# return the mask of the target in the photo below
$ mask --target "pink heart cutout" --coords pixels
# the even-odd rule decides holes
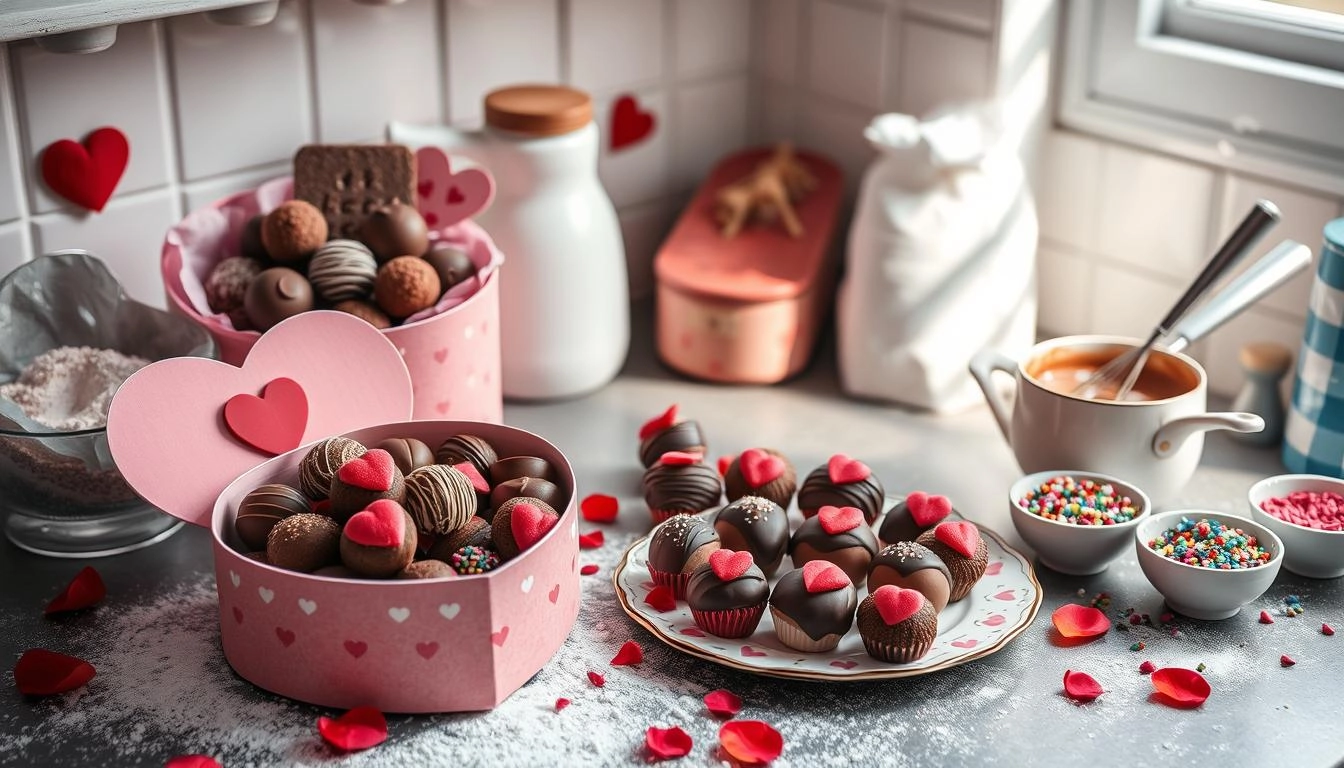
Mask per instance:
[[[894,625],[912,616],[922,608],[926,601],[922,593],[912,589],[904,589],[891,585],[884,585],[873,592],[871,596],[882,620],[889,626]]]
[[[865,524],[865,519],[862,511],[853,507],[822,506],[818,512],[819,523],[827,534],[835,535],[855,529]]]
[[[967,558],[973,557],[981,543],[981,539],[978,527],[973,523],[966,521],[952,521],[940,523],[934,530],[935,539]]]
[[[382,449],[370,449],[361,455],[348,461],[338,469],[337,476],[341,482],[363,489],[382,492],[390,490],[394,482],[395,462],[390,453]]]
[[[708,558],[711,568],[717,577],[723,581],[731,581],[743,575],[753,564],[752,554],[748,551],[734,551],[720,548],[711,553]]]
[[[830,666],[847,670],[851,669],[857,666],[857,662],[850,660],[834,660],[829,663]]]
[[[439,651],[439,643],[430,641],[428,642],[420,642],[416,644],[416,651],[421,657],[427,660],[431,659]]]
[[[438,229],[452,226],[485,210],[493,199],[495,187],[492,177],[482,168],[469,168],[453,173],[449,156],[440,149],[426,146],[416,151],[417,176],[420,181],[417,186],[417,207],[431,227]]]
[[[697,627],[687,627],[680,630],[680,634],[688,636],[702,638],[707,635]]]
[[[950,645],[960,648],[972,648],[976,646],[978,641],[975,639],[968,639],[964,640],[951,641]]]
[[[992,576],[1000,574],[1004,565],[1002,561],[997,561],[988,564],[984,572],[984,575]]]
[[[864,481],[872,474],[870,468],[862,462],[851,458],[844,454],[836,454],[829,458],[827,469],[830,482],[837,484],[845,484]]]
[[[307,398],[301,386],[291,378],[279,377],[267,383],[259,396],[243,392],[234,396],[224,404],[224,419],[229,429],[239,440],[269,455],[276,455],[289,451],[300,444],[308,416]]]
[[[360,658],[366,653],[368,648],[367,643],[360,641],[347,640],[343,643],[343,647],[349,655],[356,659]]]
[[[516,543],[521,551],[529,548],[538,541],[555,526],[559,518],[555,515],[529,503],[519,503],[512,507],[510,519],[510,528]]]
[[[741,473],[750,486],[758,488],[778,478],[784,474],[786,466],[782,458],[757,448],[752,448],[743,452],[738,460]]]
[[[1012,601],[1016,599],[1015,590],[1005,590],[994,595],[995,599],[1003,601]]]
[[[851,581],[845,572],[835,564],[824,560],[811,560],[804,564],[802,571],[802,577],[806,592],[811,593],[817,593],[834,591],[850,585]]]
[[[764,657],[768,655],[767,653],[753,649],[750,645],[745,645],[741,647],[740,652],[741,656],[746,657]]]
[[[931,527],[948,516],[953,508],[947,496],[931,495],[921,491],[914,491],[906,497],[905,502],[912,519],[920,529],[926,529]]]
[[[401,547],[405,537],[405,526],[406,514],[401,505],[394,501],[384,499],[373,502],[365,509],[355,514],[348,520],[343,529],[344,536],[357,544],[371,547],[394,548]]]
[[[994,614],[979,622],[981,625],[993,627],[1000,626],[1006,622],[1005,616],[998,614]]]

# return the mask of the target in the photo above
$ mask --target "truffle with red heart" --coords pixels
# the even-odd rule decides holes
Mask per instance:
[[[692,572],[686,588],[686,598],[696,624],[705,631],[723,638],[739,638],[748,636],[754,632],[764,612],[769,592],[769,586],[765,575],[755,563],[750,552],[721,549],[710,552],[707,562]]]
[[[370,578],[385,578],[395,575],[410,564],[414,558],[418,537],[414,521],[399,503],[390,499],[379,499],[353,515],[343,527],[340,542],[340,554],[342,565],[359,575]]]
[[[330,514],[336,521],[343,523],[375,501],[387,499],[402,503],[404,496],[404,478],[390,453],[381,449],[371,449],[341,465],[332,481],[330,492]]]
[[[984,573],[988,560],[988,551],[977,526],[970,521],[943,521],[932,529],[920,535],[916,541],[934,553],[947,565],[951,578],[951,589],[950,602],[955,602],[967,596],[974,585]]]
[[[866,649],[870,656],[880,661],[895,663],[910,663],[924,656],[931,647],[937,635],[938,620],[932,604],[918,591],[885,584],[873,592],[859,605],[857,617],[860,634]]]
[[[823,506],[854,507],[861,510],[867,523],[871,525],[876,521],[885,504],[885,490],[881,482],[866,464],[843,453],[831,455],[826,464],[817,467],[809,473],[798,491],[798,506],[805,518],[813,517]]]
[[[657,462],[660,457],[669,452],[679,452],[703,455],[707,452],[707,444],[698,422],[693,420],[683,420],[678,413],[678,406],[674,403],[661,414],[644,423],[638,431],[639,443],[638,453],[642,465],[647,469]]]
[[[913,491],[904,499],[893,507],[884,520],[878,532],[878,537],[884,546],[903,541],[913,541],[923,533],[949,517],[954,510],[950,501],[946,496],[931,494],[921,491]]]
[[[877,540],[866,522],[862,511],[854,507],[822,506],[816,516],[805,520],[790,539],[789,552],[795,567],[820,561],[832,563],[839,567],[854,585],[862,585],[867,577],[869,565],[878,550]]]
[[[507,561],[534,545],[559,522],[559,515],[549,504],[537,498],[520,496],[508,500],[497,509],[492,520],[491,539],[495,550],[502,560]]]
[[[787,509],[797,489],[797,479],[794,467],[782,453],[769,448],[749,448],[733,460],[724,476],[724,481],[727,498],[732,501],[748,496],[757,496],[766,498]]]
[[[857,602],[857,590],[841,567],[823,560],[813,560],[785,574],[774,587],[769,604],[777,637],[786,646],[809,653],[833,650],[852,626]]]

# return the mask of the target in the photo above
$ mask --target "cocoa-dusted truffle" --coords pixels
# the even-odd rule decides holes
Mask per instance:
[[[248,320],[256,329],[264,332],[285,319],[313,309],[315,300],[311,285],[302,274],[286,267],[274,267],[261,272],[250,282],[244,298],[244,307]]]
[[[360,227],[360,238],[372,251],[380,263],[402,256],[423,257],[429,245],[428,228],[422,215],[413,206],[395,201],[371,212]]]
[[[392,321],[384,312],[371,302],[360,300],[353,299],[340,302],[333,306],[334,310],[353,315],[365,321],[378,330],[383,330],[392,326]]]
[[[755,561],[767,577],[775,573],[788,549],[790,535],[786,512],[779,504],[761,497],[749,496],[738,499],[723,507],[714,517],[714,526],[725,549],[750,551]]]
[[[338,436],[322,440],[312,446],[299,464],[299,486],[305,496],[314,501],[320,501],[328,498],[333,479],[341,466],[351,459],[363,454],[366,450],[365,446],[350,438]]]
[[[343,522],[375,501],[387,499],[400,503],[404,497],[404,478],[389,453],[379,449],[371,449],[341,465],[332,482],[330,497],[331,503],[330,512],[335,519]]]
[[[402,580],[430,579],[439,578],[454,578],[459,574],[446,562],[435,559],[427,559],[412,562],[401,571],[396,574],[395,578]]]
[[[311,502],[299,491],[285,484],[265,484],[248,493],[239,504],[235,519],[235,530],[242,543],[250,550],[265,550],[270,530],[280,521],[293,515],[311,511]]]
[[[370,250],[362,242],[346,239],[335,239],[322,244],[313,254],[307,268],[307,277],[316,293],[325,301],[335,303],[351,299],[363,299],[372,293],[377,272],[377,264]]]
[[[476,492],[467,476],[456,468],[446,465],[432,464],[414,470],[405,476],[404,506],[411,515],[418,530],[426,534],[447,534],[459,528],[475,515],[478,504]]]
[[[435,246],[424,258],[434,269],[439,277],[442,289],[446,291],[453,286],[476,274],[476,266],[467,252],[453,245],[444,243]]]
[[[660,457],[656,463],[645,471],[641,482],[643,495],[654,522],[659,523],[676,514],[695,514],[715,506],[719,503],[722,493],[721,480],[717,471],[700,460],[699,454],[669,452]]]
[[[396,575],[413,561],[417,543],[416,528],[408,513],[396,502],[389,499],[379,499],[353,515],[343,526],[339,545],[341,562],[357,574],[371,578],[386,578]]]
[[[926,547],[913,541],[902,541],[883,547],[871,561],[868,574],[868,588],[871,593],[885,584],[920,591],[933,606],[936,613],[941,613],[948,603],[951,595],[951,575],[946,564]]]
[[[857,613],[857,622],[865,648],[870,656],[880,661],[895,663],[908,663],[923,657],[931,647],[937,635],[938,619],[933,607],[921,593],[888,585],[874,591],[860,603]]]
[[[233,315],[235,311],[243,308],[247,291],[250,284],[264,269],[261,262],[252,258],[239,256],[226,258],[215,264],[204,284],[208,306],[213,312]]]
[[[855,507],[823,506],[817,515],[804,521],[790,539],[789,552],[795,567],[801,567],[808,562],[818,560],[830,562],[840,567],[855,586],[861,586],[866,579],[869,565],[878,550],[878,542],[864,518],[863,512]]]
[[[967,596],[975,584],[983,575],[987,566],[988,550],[975,524],[968,521],[944,521],[919,536],[917,543],[929,549],[947,565],[951,578],[951,591],[949,602],[956,602]]]
[[[240,234],[239,245],[239,255],[265,262],[270,258],[262,241],[261,229],[265,217],[261,213],[251,217],[244,226]]]
[[[853,507],[860,509],[869,525],[876,521],[882,510],[885,499],[885,491],[881,482],[866,464],[843,454],[836,454],[831,456],[826,465],[818,467],[808,474],[797,494],[797,501],[799,509],[805,517],[812,517],[822,506]]]
[[[537,498],[558,509],[564,506],[564,494],[560,487],[548,480],[532,477],[519,477],[502,482],[495,486],[490,493],[490,505],[496,509],[509,499],[520,496]]]
[[[490,478],[492,483],[497,484],[513,479],[523,477],[533,477],[554,482],[556,478],[554,469],[548,461],[542,458],[534,456],[514,456],[498,459],[490,468]]]
[[[490,474],[490,468],[498,459],[498,455],[494,447],[485,439],[472,434],[460,434],[447,438],[435,450],[435,463],[446,464],[457,464],[463,461],[469,461],[483,477],[488,478]]]
[[[387,451],[393,458],[399,470],[405,475],[418,468],[430,465],[435,463],[433,452],[423,441],[413,438],[387,438],[373,447]]]
[[[405,318],[434,305],[442,293],[438,276],[430,265],[419,256],[399,256],[383,264],[377,274],[374,291],[374,298],[379,307],[393,318]]]
[[[639,431],[639,457],[642,464],[646,469],[654,464],[664,453],[671,452],[697,453],[703,456],[707,450],[707,444],[698,422],[691,420],[681,420],[678,411],[678,406],[674,403],[663,413],[643,424]]]
[[[266,552],[269,563],[277,567],[304,572],[311,572],[338,562],[341,533],[340,526],[327,516],[311,513],[301,513],[283,519],[273,527],[267,539]]]
[[[440,537],[430,547],[427,554],[431,558],[451,563],[451,556],[464,547],[471,546],[481,548],[491,547],[492,528],[490,523],[481,517],[471,517],[460,527],[448,534]]]
[[[726,496],[730,502],[748,495],[766,498],[787,509],[793,498],[797,485],[796,473],[791,463],[778,451],[765,448],[749,448],[732,461],[724,476]]]
[[[507,501],[496,510],[492,522],[492,536],[493,548],[504,561],[510,560],[536,543],[559,522],[559,516],[553,508],[541,500],[527,497],[516,497]]]
[[[261,239],[266,251],[273,260],[283,263],[301,262],[326,241],[328,236],[328,224],[321,212],[312,204],[302,200],[290,200],[283,203],[266,215],[261,225]]]

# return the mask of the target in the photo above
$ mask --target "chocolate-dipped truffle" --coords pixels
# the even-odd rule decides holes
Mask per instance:
[[[413,561],[417,543],[417,536],[414,521],[401,505],[389,499],[379,499],[354,515],[343,525],[340,542],[341,563],[359,575],[371,578],[385,578],[394,576]]]
[[[514,456],[499,459],[491,465],[489,478],[494,485],[513,479],[523,477],[533,477],[554,482],[556,478],[554,469],[548,461],[542,458],[533,456]]]
[[[400,256],[384,263],[379,269],[375,280],[374,297],[376,304],[392,318],[405,318],[434,305],[442,293],[437,273],[419,256]]]
[[[686,587],[686,599],[694,621],[702,630],[723,638],[745,638],[754,632],[764,612],[769,593],[769,585],[763,572],[753,561],[750,552],[737,552],[721,548],[710,553],[707,562],[692,571]]]
[[[337,520],[343,522],[376,501],[385,499],[395,501],[400,504],[404,497],[404,477],[388,452],[378,449],[372,449],[344,463],[338,470],[332,482],[330,497],[331,504],[330,513]]]
[[[554,508],[558,509],[564,507],[563,491],[551,481],[534,477],[517,477],[500,483],[491,490],[489,502],[492,508],[497,508],[510,498],[521,496],[531,497],[541,499]]]
[[[363,454],[366,450],[365,446],[350,438],[338,436],[322,440],[312,446],[299,464],[299,486],[305,496],[314,501],[320,501],[328,498],[333,479],[341,466],[351,459]]]
[[[679,452],[705,454],[707,450],[707,445],[698,422],[691,420],[679,420],[678,406],[674,404],[663,413],[642,425],[639,431],[639,457],[642,464],[646,469],[651,466],[665,453],[674,451]]]
[[[283,263],[300,262],[328,240],[328,224],[321,212],[312,204],[302,200],[287,200],[265,216],[261,228],[261,239],[266,251],[273,260]]]
[[[941,613],[948,603],[951,595],[951,575],[945,563],[927,548],[913,541],[902,541],[883,547],[869,564],[868,587],[871,593],[885,584],[920,591],[933,606],[936,613]]]
[[[428,228],[423,217],[416,208],[398,201],[394,201],[371,212],[360,227],[360,238],[372,251],[380,263],[402,256],[423,257],[429,245]]]
[[[340,302],[333,306],[334,310],[339,311],[356,316],[368,323],[376,329],[383,330],[392,326],[392,321],[384,312],[375,305],[367,301],[352,299]]]
[[[869,525],[876,521],[882,510],[885,499],[885,491],[880,481],[867,465],[844,454],[832,455],[826,465],[815,468],[805,479],[797,494],[797,504],[804,517],[812,517],[822,506],[853,507],[860,509]]]
[[[870,656],[880,661],[895,663],[909,663],[923,657],[931,647],[937,635],[938,619],[933,607],[921,593],[888,585],[870,593],[860,604],[857,613],[858,626],[865,648]]]
[[[244,298],[244,309],[251,324],[257,329],[264,332],[283,320],[314,308],[314,295],[311,286],[302,274],[286,267],[274,267],[261,272],[250,282]]]
[[[423,441],[413,438],[388,438],[378,443],[375,447],[388,452],[393,458],[399,470],[405,475],[416,469],[430,465],[435,463],[433,451]]]
[[[341,533],[340,526],[327,516],[311,513],[300,513],[283,519],[273,527],[267,539],[266,552],[269,563],[277,567],[304,572],[311,572],[338,562]]]
[[[947,497],[939,495],[933,495],[920,491],[913,491],[887,513],[878,531],[879,540],[884,544],[916,540],[921,534],[948,518],[954,509]]]
[[[674,452],[670,452],[660,457],[656,463],[645,471],[641,482],[642,492],[654,522],[659,523],[677,514],[695,514],[715,506],[719,503],[722,493],[722,483],[717,471],[701,461],[699,455]]]
[[[453,245],[444,243],[437,245],[424,257],[439,276],[441,286],[444,291],[476,274],[476,266],[466,251]]]
[[[946,563],[951,579],[951,592],[948,602],[956,602],[966,597],[987,568],[988,551],[976,525],[967,521],[944,521],[920,535],[916,542],[930,550]]]
[[[214,312],[232,315],[235,311],[243,308],[247,291],[250,284],[264,269],[262,263],[252,258],[238,256],[226,258],[215,264],[205,282],[204,287],[209,308]]]
[[[271,530],[279,521],[290,516],[311,511],[310,501],[298,490],[284,484],[265,484],[248,493],[239,504],[235,519],[235,530],[242,543],[250,550],[264,550]]]
[[[710,553],[720,548],[719,536],[712,525],[702,517],[691,515],[675,515],[658,525],[650,536],[647,567],[654,583],[671,589],[677,599],[684,599],[686,585],[691,572],[706,562]]]
[[[402,580],[410,580],[444,578],[455,578],[458,574],[448,563],[434,559],[427,559],[412,562],[401,571],[396,574],[395,578]]]
[[[317,295],[329,303],[338,303],[345,300],[366,298],[372,293],[378,267],[373,255],[365,245],[357,241],[346,239],[334,239],[323,244],[314,252],[307,268],[307,277]]]
[[[460,527],[448,534],[440,537],[430,547],[427,554],[431,558],[451,563],[451,555],[464,547],[471,546],[481,548],[488,548],[491,544],[492,527],[490,523],[479,517],[471,517]]]
[[[453,465],[465,461],[471,462],[483,477],[490,478],[490,466],[499,458],[494,447],[482,437],[469,434],[458,434],[447,439],[434,450],[436,463]]]
[[[453,532],[474,516],[478,506],[477,495],[469,479],[458,469],[447,465],[431,464],[414,470],[405,476],[404,506],[411,515],[418,531],[428,534],[442,535]]]
[[[526,550],[538,541],[558,523],[560,517],[553,508],[541,500],[527,497],[516,497],[507,501],[496,510],[491,524],[492,532],[492,547],[505,562]]]
[[[788,549],[790,533],[786,512],[779,504],[761,497],[747,496],[725,505],[714,517],[714,526],[725,549],[750,551],[760,568],[768,577],[775,573]]]
[[[852,626],[858,599],[855,587],[839,566],[818,559],[784,574],[772,590],[769,605],[777,637],[785,645],[803,652],[822,652],[834,649]]]
[[[270,258],[262,241],[262,225],[265,217],[261,213],[251,217],[241,230],[238,249],[239,255],[260,261],[265,262]]]
[[[789,545],[789,553],[795,568],[812,561],[828,561],[840,567],[855,586],[862,586],[867,577],[868,567],[878,548],[878,542],[865,520],[862,511],[855,507],[823,506],[816,516],[808,519],[794,532]]]
[[[732,501],[749,495],[766,498],[787,509],[792,500],[797,486],[796,473],[791,463],[780,452],[765,448],[749,448],[732,461],[724,476],[724,483],[727,500]]]

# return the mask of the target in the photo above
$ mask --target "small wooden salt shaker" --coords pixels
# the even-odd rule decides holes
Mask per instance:
[[[1269,342],[1254,342],[1243,345],[1238,356],[1247,380],[1233,402],[1232,409],[1236,411],[1246,411],[1260,415],[1265,421],[1264,431],[1252,433],[1231,433],[1232,438],[1249,445],[1262,446],[1278,446],[1282,440],[1286,414],[1286,408],[1281,395],[1280,383],[1291,368],[1293,359],[1292,352],[1281,344]]]

